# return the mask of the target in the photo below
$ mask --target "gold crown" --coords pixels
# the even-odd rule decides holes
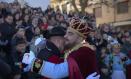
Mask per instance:
[[[114,44],[111,46],[114,48],[121,48],[121,45],[118,43]]]
[[[89,34],[92,29],[92,28],[89,27],[87,23],[86,23],[84,19],[74,18],[72,18],[69,25],[70,27],[69,26],[70,29],[75,31],[76,33],[85,38],[86,38],[88,34]]]

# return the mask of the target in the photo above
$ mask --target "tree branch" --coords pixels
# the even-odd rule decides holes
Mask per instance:
[[[78,13],[79,11],[77,7],[75,1],[77,0],[72,0],[71,2],[74,8]]]

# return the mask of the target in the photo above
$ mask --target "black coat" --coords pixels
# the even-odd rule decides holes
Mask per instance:
[[[46,44],[45,48],[44,48],[38,53],[37,58],[44,60],[47,60],[48,62],[48,58],[49,58],[54,55],[55,56],[60,57],[60,51],[59,50],[52,42],[48,41],[47,40]]]
[[[15,30],[13,26],[14,25],[9,24],[6,22],[1,24],[0,25],[0,32],[2,36],[1,35],[0,40],[4,40],[2,41],[8,40],[10,42],[15,32]]]
[[[19,65],[21,63],[22,64],[23,53],[19,52],[15,50],[12,51],[12,54],[11,56],[13,61],[12,68],[16,74],[21,73],[21,70],[23,70],[20,68],[20,65]],[[18,64],[18,63],[20,63]]]
[[[1,59],[0,60],[0,79],[2,78],[3,79],[9,79],[7,78],[11,72],[11,68],[10,67],[6,62]]]

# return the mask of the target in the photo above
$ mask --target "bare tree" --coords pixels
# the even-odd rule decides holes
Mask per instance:
[[[69,2],[71,2],[75,10],[75,11],[84,13],[87,6],[88,6],[88,1],[90,0],[72,0]],[[80,5],[79,3],[80,9],[80,11],[77,6],[76,1],[79,1]]]

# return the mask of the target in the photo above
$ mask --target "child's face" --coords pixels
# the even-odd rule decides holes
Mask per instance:
[[[40,34],[40,29],[38,28],[35,29],[35,34]]]
[[[111,45],[109,43],[107,46],[108,51],[109,50],[111,50]]]
[[[101,51],[101,53],[106,53],[106,49],[104,47]]]
[[[129,32],[127,32],[126,31],[125,36],[130,36]]]
[[[47,20],[44,16],[43,19],[42,19],[44,23],[47,23]]]
[[[114,47],[113,50],[114,53],[119,53],[120,52],[120,48],[118,48]]]
[[[19,44],[16,46],[16,50],[20,52],[24,52],[26,48],[26,44],[22,43],[24,44]]]

